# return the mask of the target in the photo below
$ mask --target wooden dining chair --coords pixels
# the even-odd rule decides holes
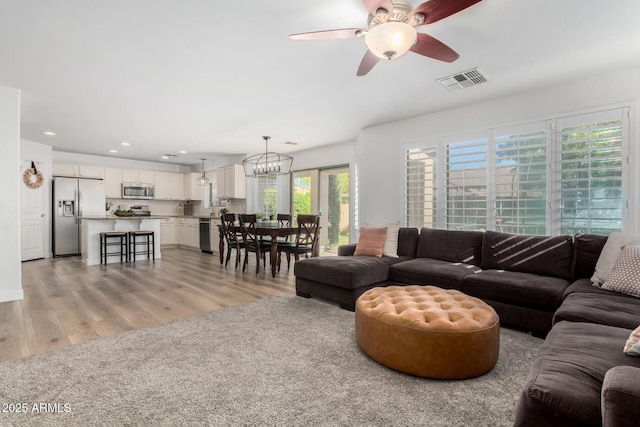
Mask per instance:
[[[263,241],[257,233],[256,230],[256,225],[257,219],[255,214],[240,214],[240,226],[242,233],[243,244],[245,255],[242,272],[244,272],[248,263],[248,258],[249,252],[256,253],[256,274],[259,273],[260,267],[260,260],[264,261],[262,266],[266,267],[266,253],[270,251],[271,243],[267,241]]]
[[[278,222],[278,226],[281,227],[289,227],[291,226],[292,216],[291,214],[277,214],[276,218]]]
[[[278,271],[280,271],[281,261],[281,256],[283,252],[287,255],[287,268],[290,268],[291,254],[294,258],[297,262],[303,253],[306,259],[309,254],[313,254],[317,244],[320,219],[318,215],[301,215],[297,216],[298,229],[295,238],[295,242],[278,242],[277,253],[277,265]]]
[[[278,223],[278,226],[282,228],[286,227],[287,228],[291,227],[292,215],[290,214],[277,214],[276,218]],[[289,235],[286,235],[288,236],[278,238],[278,241],[289,241]]]
[[[221,224],[223,232],[223,236],[227,244],[227,252],[226,256],[225,267],[228,266],[230,259],[232,250],[236,249],[236,255],[235,268],[239,268],[241,257],[241,251],[244,245],[244,241],[242,239],[242,235],[236,232],[235,225],[236,215],[232,213],[225,213],[221,215]]]

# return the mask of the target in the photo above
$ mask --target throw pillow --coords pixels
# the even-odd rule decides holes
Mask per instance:
[[[354,254],[356,256],[360,255],[381,257],[387,232],[387,228],[361,228],[357,245]]]
[[[609,278],[602,286],[602,288],[638,297],[640,297],[640,246],[626,246],[622,251],[615,264],[612,272]]]
[[[632,242],[637,241],[640,243],[640,235],[634,235],[618,232],[614,232],[609,235],[596,264],[596,268],[591,280],[595,286],[600,286],[610,277],[614,265],[624,247]]]
[[[387,232],[382,255],[390,257],[398,257],[397,253],[398,251],[398,238],[400,226],[400,221],[382,225],[375,225],[365,222],[365,227],[380,228],[386,228]]]
[[[627,340],[623,350],[627,355],[634,356],[640,356],[640,326],[638,326],[630,335],[628,340]]]

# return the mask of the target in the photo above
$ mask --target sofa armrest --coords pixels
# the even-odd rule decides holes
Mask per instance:
[[[640,368],[629,366],[617,366],[607,371],[604,379],[601,393],[602,423],[603,427],[619,427],[636,426],[640,417]]]
[[[355,243],[353,244],[342,245],[338,247],[338,256],[350,256],[354,254],[355,253],[356,245]]]

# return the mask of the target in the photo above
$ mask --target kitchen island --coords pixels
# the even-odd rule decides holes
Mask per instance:
[[[155,258],[161,259],[160,244],[160,220],[166,218],[166,216],[141,216],[121,217],[110,215],[101,217],[99,216],[81,217],[81,253],[82,261],[89,265],[96,265],[100,264],[100,233],[110,231],[122,231],[149,230],[154,232],[155,236],[154,240]],[[108,263],[120,262],[119,257],[116,256],[107,258]],[[137,255],[136,260],[143,260],[147,258],[146,255]]]

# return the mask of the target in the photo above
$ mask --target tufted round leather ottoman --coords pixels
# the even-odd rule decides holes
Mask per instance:
[[[360,296],[356,302],[355,319],[356,340],[363,352],[373,359],[390,368],[417,376],[441,379],[461,379],[475,377],[489,372],[496,364],[499,353],[499,319],[492,307],[480,300],[456,290],[447,290],[432,286],[391,286],[370,289]]]

